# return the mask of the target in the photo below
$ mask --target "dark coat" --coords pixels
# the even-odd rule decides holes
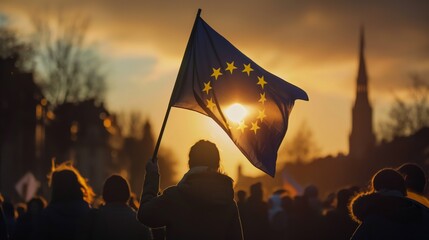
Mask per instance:
[[[327,212],[324,218],[324,231],[323,233],[324,239],[337,240],[350,239],[354,232],[358,226],[358,224],[350,218],[348,208],[337,208]]]
[[[49,239],[62,240],[70,240],[75,239],[76,235],[84,217],[87,215],[90,209],[88,203],[83,200],[76,200],[72,201],[51,203],[44,209],[41,215],[40,222],[36,230],[36,239],[51,240]]]
[[[270,233],[270,225],[268,217],[268,204],[260,199],[250,196],[246,202],[244,209],[242,223],[243,221],[243,227],[245,238],[248,240],[258,240],[271,239]]]
[[[10,237],[9,236],[7,228],[6,218],[3,212],[3,209],[0,203],[0,240],[6,240]]]
[[[123,239],[132,240],[148,240],[152,239],[151,233],[149,229],[138,221],[136,217],[136,212],[130,207],[124,203],[109,203],[97,209],[92,209],[86,218],[78,236],[77,239],[86,240],[96,240],[94,239],[107,240],[112,239],[119,240]]]
[[[361,222],[360,226],[356,230],[351,239],[356,240],[363,239],[367,240],[374,239],[429,239],[429,209],[417,202],[404,197],[388,195],[380,193],[372,193],[359,196],[352,203],[352,216],[357,220]]]
[[[237,239],[242,240],[242,233],[239,215],[236,204],[233,199],[234,195],[232,184],[232,179],[225,175],[214,172],[208,171],[187,175],[178,185],[166,189],[162,195],[157,196],[159,181],[159,177],[158,173],[149,171],[146,174],[144,187],[140,207],[138,213],[138,219],[144,224],[153,228],[166,226],[166,239],[203,239],[208,240]]]
[[[41,214],[32,214],[32,213],[27,211],[27,212],[17,219],[17,222],[15,232],[12,237],[11,239],[16,240],[21,240],[34,239],[37,228],[40,221]]]

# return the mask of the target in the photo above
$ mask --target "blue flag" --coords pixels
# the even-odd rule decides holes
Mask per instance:
[[[182,62],[170,102],[170,106],[192,110],[211,117],[229,136],[241,151],[254,166],[271,176],[275,176],[277,154],[278,150],[287,130],[288,124],[288,118],[296,99],[308,100],[307,94],[301,89],[266,71],[242,53],[206,23],[201,17],[197,16]]]

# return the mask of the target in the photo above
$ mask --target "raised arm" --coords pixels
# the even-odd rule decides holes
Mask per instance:
[[[157,163],[150,160],[146,166],[146,173],[143,186],[143,190],[140,201],[140,205],[137,216],[138,220],[147,226],[152,227],[161,227],[166,225],[166,216],[165,212],[168,205],[166,200],[164,196],[159,195],[159,180],[160,176],[158,171],[158,167]]]

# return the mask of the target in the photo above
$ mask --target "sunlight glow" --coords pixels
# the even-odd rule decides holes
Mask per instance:
[[[247,109],[242,105],[238,103],[235,103],[233,104],[225,110],[226,116],[232,121],[236,123],[240,123],[246,116],[248,113]]]

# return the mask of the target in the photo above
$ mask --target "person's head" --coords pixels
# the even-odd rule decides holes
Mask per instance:
[[[338,191],[337,196],[337,208],[340,209],[347,209],[348,205],[354,194],[350,189],[342,189]]]
[[[191,147],[189,154],[189,168],[198,167],[208,167],[208,169],[215,171],[219,171],[220,163],[219,164],[220,160],[219,152],[215,144],[209,141],[205,140],[200,140]]]
[[[36,215],[40,213],[45,208],[46,204],[46,202],[44,198],[40,197],[33,197],[27,204],[27,212],[32,215]]]
[[[426,183],[427,181],[425,173],[421,167],[415,164],[411,163],[405,163],[396,170],[403,175],[407,189],[420,194],[423,194],[425,189]]]
[[[406,196],[406,191],[405,182],[403,178],[396,170],[388,168],[386,168],[379,170],[373,177],[371,182],[372,184],[372,188],[375,192],[384,191],[396,191],[400,192],[403,196]]]
[[[106,180],[103,187],[103,193],[102,193],[104,201],[107,203],[124,203],[126,204],[130,198],[130,191],[128,183],[124,178],[118,175],[113,175],[106,179]]]
[[[246,199],[246,192],[242,190],[239,190],[237,193],[237,197],[239,202],[244,202]]]
[[[289,195],[288,197],[287,195],[282,197],[282,206],[283,210],[289,213],[293,207],[293,200]]]
[[[18,217],[18,218],[24,215],[27,211],[27,209],[26,204],[22,203],[18,203],[17,205],[16,203],[16,210]]]
[[[250,195],[253,199],[262,200],[263,196],[262,182],[258,182],[250,186]]]
[[[282,199],[281,195],[277,194],[273,194],[273,196],[272,194],[268,200],[268,205],[270,209],[281,209],[282,207]]]
[[[304,190],[304,194],[303,195],[308,199],[317,199],[319,194],[319,191],[317,187],[313,185],[311,185],[307,186]]]
[[[15,219],[16,217],[15,207],[14,206],[12,202],[8,201],[4,201],[2,204],[3,212],[5,216],[9,219]]]
[[[77,169],[73,166],[71,162],[66,162],[57,166],[53,166],[53,168],[49,176],[49,183],[51,190],[51,202],[63,202],[77,200],[84,200],[89,203],[91,203],[95,195],[91,187],[87,183],[86,179],[83,178]]]

